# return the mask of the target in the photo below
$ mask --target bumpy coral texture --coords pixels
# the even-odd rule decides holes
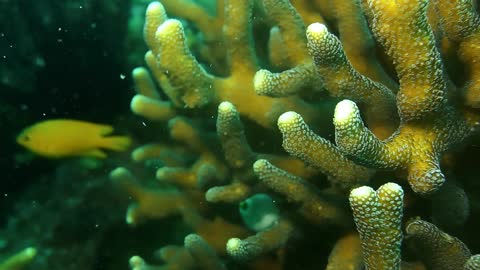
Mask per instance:
[[[180,244],[165,246],[155,253],[161,262],[148,262],[141,254],[130,259],[131,269],[358,269],[381,270],[404,269],[479,269],[478,255],[472,255],[480,245],[474,232],[467,231],[458,238],[449,235],[474,222],[469,213],[478,214],[478,193],[461,188],[472,185],[469,179],[456,179],[453,175],[464,167],[454,161],[460,157],[456,152],[471,148],[469,139],[477,138],[480,101],[478,70],[480,22],[474,1],[407,0],[216,0],[207,8],[201,0],[165,0],[148,4],[145,17],[144,38],[149,50],[145,55],[146,67],[136,68],[132,73],[137,93],[131,101],[131,112],[148,120],[147,130],[158,137],[158,142],[141,145],[132,154],[133,163],[110,172],[111,180],[129,195],[133,202],[128,208],[126,222],[133,227],[153,219],[175,216],[192,231]],[[270,226],[253,233],[241,221],[237,207],[244,200],[257,193],[269,194],[279,210],[279,218]],[[473,243],[473,250],[469,250],[466,243]]]

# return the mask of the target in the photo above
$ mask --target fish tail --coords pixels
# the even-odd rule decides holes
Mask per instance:
[[[116,151],[124,151],[128,149],[132,142],[131,138],[127,136],[112,136],[110,137],[104,137],[103,140],[102,146],[105,148]]]

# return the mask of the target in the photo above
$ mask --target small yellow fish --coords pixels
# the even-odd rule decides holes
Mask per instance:
[[[100,158],[104,158],[108,155],[99,148],[109,149],[116,151],[124,151],[131,145],[131,138],[124,136],[117,136],[105,137],[113,132],[113,126],[92,123],[83,121],[66,119],[55,119],[42,121],[24,129],[18,136],[16,140],[22,146],[39,155],[51,158],[60,158],[76,156],[83,156]]]

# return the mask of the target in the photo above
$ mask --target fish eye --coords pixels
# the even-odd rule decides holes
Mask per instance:
[[[30,141],[30,137],[27,135],[26,134],[23,138],[24,141]]]

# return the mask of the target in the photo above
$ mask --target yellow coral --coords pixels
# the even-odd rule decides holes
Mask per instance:
[[[194,1],[165,1],[149,4],[144,32],[149,51],[144,55],[148,68],[136,68],[133,73],[137,92],[130,105],[134,113],[163,124],[169,133],[161,144],[155,143],[139,147],[131,155],[138,163],[152,159],[163,167],[157,170],[157,179],[177,196],[178,202],[141,185],[133,185],[141,196],[134,196],[140,210],[145,194],[154,194],[163,207],[145,207],[145,217],[159,218],[173,214],[180,214],[196,235],[190,237],[206,252],[198,258],[186,245],[173,252],[186,261],[185,270],[197,263],[211,269],[223,269],[217,258],[247,265],[246,261],[257,260],[248,266],[262,265],[268,252],[275,265],[288,265],[283,254],[287,242],[302,233],[306,223],[335,229],[336,242],[326,269],[338,268],[361,269],[363,263],[370,269],[423,269],[430,264],[428,257],[416,258],[422,262],[401,261],[403,190],[398,184],[388,183],[375,190],[364,185],[380,186],[384,181],[375,175],[378,169],[408,179],[413,191],[435,202],[433,219],[443,222],[451,217],[454,207],[465,209],[454,224],[463,224],[468,216],[468,202],[462,189],[455,185],[451,195],[447,185],[436,194],[445,181],[445,175],[439,164],[445,153],[475,133],[479,121],[476,64],[478,16],[471,1],[383,0],[260,0],[218,0],[215,12],[209,12]],[[267,229],[250,236],[244,225],[230,222],[239,213],[222,213],[232,219],[221,218],[213,204],[235,204],[253,194],[272,192],[279,203],[279,221]],[[465,76],[451,81],[447,73],[452,58],[458,58],[467,72]],[[137,256],[131,262],[139,269],[152,267]],[[463,256],[460,264],[475,265],[477,257]],[[455,199],[447,208],[440,198],[443,193]],[[406,188],[409,200],[404,203],[409,207],[417,198]],[[192,25],[201,33],[188,37],[185,33]],[[350,202],[354,218],[346,208],[347,194],[351,189]],[[328,139],[332,127],[335,132],[335,144]],[[280,138],[288,155],[278,148]],[[333,127],[327,113],[334,111]],[[356,223],[359,236],[354,232],[352,220]]]

